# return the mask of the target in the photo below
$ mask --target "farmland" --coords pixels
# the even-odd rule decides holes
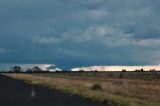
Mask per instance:
[[[32,84],[36,84],[40,85],[45,86],[51,89],[55,89],[68,94],[73,95],[77,95],[88,99],[106,104],[110,106],[159,106],[160,104],[160,82],[159,75],[160,77],[160,72],[107,72],[109,73],[103,72],[68,72],[65,73],[42,73],[20,74],[6,74],[9,76],[18,79],[24,80],[28,83]]]

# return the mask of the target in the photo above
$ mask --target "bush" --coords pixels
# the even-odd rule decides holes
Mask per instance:
[[[102,90],[102,89],[101,85],[97,84],[93,84],[91,88],[93,90]]]
[[[126,69],[122,69],[122,72],[126,72],[127,70]]]

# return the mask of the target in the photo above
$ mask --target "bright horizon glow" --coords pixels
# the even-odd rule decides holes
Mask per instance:
[[[143,69],[146,71],[153,70],[154,68],[157,72],[158,71],[160,70],[160,66],[158,65],[145,65],[143,66],[96,66],[82,67],[72,68],[71,71],[77,71],[81,70],[88,71],[96,71],[94,70],[101,71],[123,71],[121,70],[133,71]]]

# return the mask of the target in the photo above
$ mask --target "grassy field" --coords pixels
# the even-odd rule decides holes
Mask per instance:
[[[49,73],[50,74],[45,73],[41,74],[36,73],[34,74],[6,74],[9,76],[19,79],[24,80],[28,83],[32,84],[36,84],[48,87],[51,89],[55,89],[69,94],[72,95],[77,95],[94,101],[101,102],[107,104],[109,104],[109,106],[160,106],[160,81],[159,79],[151,80],[131,79],[127,79],[115,78],[117,79],[111,78],[104,78],[92,76],[74,76],[64,75],[60,73],[59,74]]]

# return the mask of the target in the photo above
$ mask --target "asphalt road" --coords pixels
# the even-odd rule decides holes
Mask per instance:
[[[0,74],[0,106],[106,106],[103,104],[101,104],[93,102],[89,100],[83,99],[77,96],[70,96],[66,94],[56,91],[47,89],[47,88],[39,86],[35,86],[31,85],[28,84],[23,81],[18,80],[10,78]]]

